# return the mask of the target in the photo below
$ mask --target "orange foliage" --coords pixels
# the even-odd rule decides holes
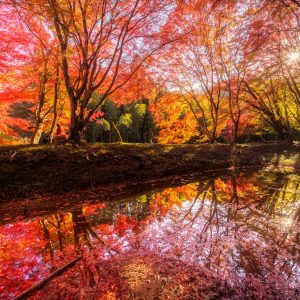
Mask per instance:
[[[185,143],[191,140],[191,138],[198,136],[197,127],[197,123],[192,114],[189,110],[188,105],[182,102],[179,94],[173,93],[167,93],[152,103],[150,109],[159,128],[158,142],[164,144],[174,143],[175,144]]]

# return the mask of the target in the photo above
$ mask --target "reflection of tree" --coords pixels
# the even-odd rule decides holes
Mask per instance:
[[[82,250],[85,244],[90,249],[89,259],[83,260],[80,269],[83,285],[94,286],[101,279],[101,265],[98,265],[99,258],[93,257],[94,249],[98,251],[97,247],[93,246],[92,238],[100,243],[104,241],[110,245],[127,244],[135,251],[156,251],[160,255],[169,255],[183,261],[200,265],[204,269],[229,282],[234,286],[237,297],[249,293],[250,297],[257,297],[257,291],[264,290],[263,297],[270,297],[269,292],[276,281],[283,288],[280,295],[284,295],[289,284],[286,279],[295,282],[293,269],[299,266],[299,259],[294,258],[299,254],[299,233],[284,227],[300,221],[299,195],[297,191],[300,182],[289,177],[278,174],[264,180],[254,177],[249,180],[243,177],[231,175],[220,179],[203,181],[185,186],[168,189],[158,192],[154,192],[123,203],[110,203],[98,210],[94,209],[90,214],[85,215],[81,207],[72,210],[73,234],[75,248]],[[148,231],[147,227],[158,221],[158,231]],[[102,231],[104,235],[103,241],[98,236]],[[253,286],[253,290],[247,291],[247,286]]]
[[[94,238],[99,242],[103,244],[104,244],[103,240],[101,239],[93,229],[87,220],[82,211],[82,207],[78,208],[77,208],[72,211],[72,216],[74,232],[74,244],[77,250],[78,249],[80,248],[80,241],[82,237],[91,250],[92,249],[93,249],[92,243],[91,242],[90,235]]]
[[[299,233],[295,233],[295,238],[290,237],[294,234],[291,226],[296,219],[297,213],[299,213],[299,195],[297,191],[299,187],[299,181],[277,173],[276,176],[271,175],[272,178],[266,182],[261,182],[258,190],[259,198],[255,200],[251,206],[242,207],[237,210],[236,218],[235,221],[244,223],[243,226],[246,226],[255,232],[259,234],[259,238],[265,243],[272,245],[273,253],[268,256],[272,258],[271,264],[275,265],[283,249],[285,249],[294,256],[297,254],[295,245]],[[252,268],[259,269],[259,264],[255,258],[251,257],[255,252],[255,248],[250,252],[241,247],[241,260],[248,261],[247,266],[251,266]],[[285,263],[282,269],[286,269]],[[295,242],[292,242],[293,238]]]
[[[206,183],[202,182],[200,182],[198,187],[196,196],[195,196],[193,201],[189,208],[184,216],[183,220],[181,220],[181,222],[185,219],[192,215],[192,212],[194,208],[196,203],[197,203],[201,195],[202,202],[201,200],[201,204],[197,210],[196,214],[193,217],[190,221],[190,223],[193,223],[199,216],[203,208],[204,202],[206,198],[208,191],[213,181],[211,180]]]
[[[293,232],[292,227],[294,223],[299,221],[298,217],[300,206],[299,204],[300,200],[300,196],[298,192],[299,186],[299,180],[288,179],[290,178],[279,173],[272,181],[272,184],[268,183],[267,187],[261,194],[260,201],[254,205],[244,214],[244,218],[252,228],[263,236],[266,240],[271,241],[280,247],[286,246],[290,248],[291,242],[291,235]]]
[[[216,227],[217,233],[219,230],[219,225],[218,206],[218,202],[215,184],[215,181],[210,179],[208,187],[209,185],[211,189],[210,197],[211,197],[209,208],[209,211],[206,218],[207,220],[204,224],[204,225],[200,233],[200,243],[202,239],[202,238],[214,221],[215,225],[216,223]]]
[[[50,237],[50,234],[48,228],[45,223],[45,219],[42,219],[40,222],[44,233],[44,237],[47,242],[45,246],[45,251],[46,253],[48,248],[50,254],[51,260],[53,260],[54,252],[52,244]]]
[[[242,298],[246,294],[253,298],[257,297],[256,291],[264,291],[262,297],[273,298],[268,293],[276,286],[280,286],[279,300],[295,282],[299,266],[300,233],[297,227],[300,221],[300,210],[299,177],[280,174],[248,177],[232,175],[216,179],[205,180],[195,183],[154,192],[117,202],[85,204],[73,208],[70,213],[52,215],[36,221],[38,230],[34,231],[36,236],[30,241],[29,245],[37,239],[44,241],[39,246],[40,251],[35,263],[38,267],[46,264],[50,270],[68,262],[79,255],[83,257],[79,264],[65,275],[70,288],[74,282],[85,290],[103,283],[103,272],[110,260],[126,259],[127,253],[136,253],[147,259],[147,254],[151,253],[162,259],[161,264],[167,258],[181,262],[183,266],[196,265],[206,273],[228,284],[234,291],[236,298]],[[31,223],[22,223],[25,228]],[[108,282],[106,287],[117,282]],[[254,289],[247,291],[250,286]]]
[[[180,211],[177,218],[180,222],[166,228],[168,235],[160,236],[158,240],[173,238],[164,243],[174,245],[168,252],[183,253],[179,256],[195,260],[206,268],[217,270],[229,270],[231,280],[243,280],[245,286],[253,284],[257,280],[258,285],[272,286],[271,283],[274,278],[284,284],[282,280],[293,275],[293,269],[296,265],[289,259],[290,255],[296,256],[297,245],[299,241],[299,232],[292,237],[295,231],[291,228],[283,228],[283,224],[299,221],[299,196],[297,192],[299,181],[279,174],[271,179],[272,186],[267,180],[252,178],[252,183],[241,177],[232,176],[219,180],[210,180],[202,184],[203,189],[197,194],[196,199],[191,199],[190,204]],[[282,236],[287,240],[282,244]],[[182,240],[176,240],[177,235]],[[283,260],[284,253],[288,254]]]

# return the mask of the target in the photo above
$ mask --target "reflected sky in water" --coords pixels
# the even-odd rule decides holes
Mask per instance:
[[[65,208],[62,201],[51,203],[54,208],[48,215],[48,199],[41,199],[36,207],[29,208],[21,202],[2,205],[0,223],[0,299],[12,299],[27,288],[77,257],[82,257],[78,263],[53,280],[31,298],[34,299],[250,299],[300,299],[300,277],[299,259],[300,243],[300,175],[262,174],[248,175],[228,175],[213,179],[201,180],[181,186],[175,186],[124,199],[89,201],[79,201]]]

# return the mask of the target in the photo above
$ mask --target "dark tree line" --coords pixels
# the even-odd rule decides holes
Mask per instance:
[[[114,142],[148,143],[150,143],[154,141],[157,130],[151,113],[148,108],[149,106],[149,102],[146,98],[142,100],[138,100],[129,104],[124,104],[118,107],[114,102],[107,100],[103,106],[102,111],[104,115],[95,119],[87,124],[84,134],[84,138],[89,142],[103,142],[107,143]]]

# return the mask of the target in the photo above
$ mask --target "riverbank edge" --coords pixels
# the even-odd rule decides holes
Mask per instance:
[[[263,168],[276,170],[283,167],[295,171],[300,170],[300,144],[250,144],[233,146],[220,144],[210,145],[170,145],[148,144],[106,144],[74,145],[68,144],[64,145],[28,146],[4,147],[0,148],[0,201],[30,197],[34,195],[55,194],[61,194],[75,190],[128,181],[138,181],[163,178],[174,175],[180,175],[192,173],[206,174],[226,170],[244,168],[253,170]]]

